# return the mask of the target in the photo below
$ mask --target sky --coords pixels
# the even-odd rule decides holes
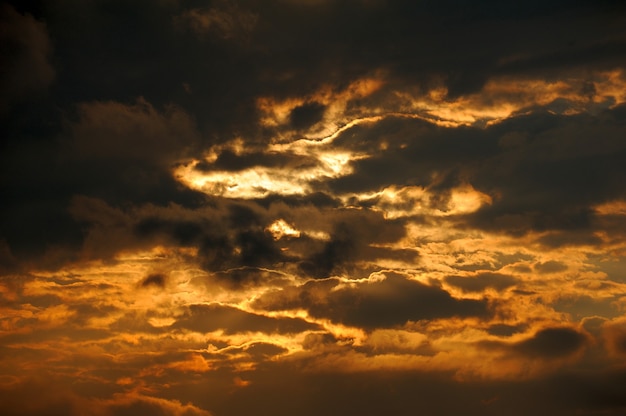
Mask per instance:
[[[0,401],[3,415],[188,416],[281,415],[623,415],[626,410],[626,2],[606,0],[528,0],[523,2],[451,0],[43,0],[0,3]]]

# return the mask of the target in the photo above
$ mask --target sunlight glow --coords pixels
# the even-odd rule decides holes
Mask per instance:
[[[377,193],[352,195],[362,201],[373,201],[372,209],[383,211],[385,218],[392,219],[418,215],[449,216],[465,214],[477,211],[481,206],[492,203],[492,197],[474,189],[471,185],[468,184],[452,189],[449,196],[443,205],[435,199],[433,194],[427,188],[416,186],[408,186],[402,187],[390,186]],[[345,198],[346,202],[350,198]]]
[[[367,157],[366,155],[343,151],[339,151],[328,148],[328,144],[314,141],[299,141],[278,146],[288,153],[307,157],[312,161],[309,165],[291,168],[287,166],[270,167],[266,166],[259,166],[242,170],[229,172],[220,170],[204,172],[194,169],[200,161],[196,161],[177,167],[174,172],[175,177],[190,188],[202,191],[210,195],[247,199],[264,197],[271,194],[288,195],[302,195],[314,191],[314,185],[321,181],[348,175],[352,172],[351,162]],[[270,151],[277,150],[275,145]]]
[[[278,219],[265,229],[270,232],[275,240],[278,240],[284,237],[293,237],[297,238],[300,237],[300,231],[294,228],[290,225],[283,219]]]

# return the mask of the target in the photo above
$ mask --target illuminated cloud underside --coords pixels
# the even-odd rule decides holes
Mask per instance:
[[[597,112],[626,102],[626,88],[621,71],[596,74],[593,80],[574,79],[550,83],[540,80],[517,81],[504,79],[488,82],[480,93],[454,100],[446,100],[446,90],[432,90],[422,96],[412,96],[408,93],[391,91],[391,102],[378,108],[359,108],[358,112],[369,116],[350,120],[350,112],[346,111],[347,103],[367,96],[378,91],[384,84],[383,80],[367,79],[353,83],[344,91],[334,94],[328,90],[322,90],[310,97],[276,102],[268,98],[259,100],[258,107],[266,116],[261,119],[261,124],[272,126],[288,125],[288,115],[297,107],[308,101],[323,103],[328,106],[323,119],[303,134],[304,138],[281,135],[265,150],[270,154],[298,155],[310,160],[310,166],[257,166],[237,171],[223,171],[201,172],[196,169],[199,159],[175,169],[174,176],[188,187],[216,196],[251,199],[264,197],[271,194],[284,195],[302,195],[314,191],[314,184],[353,173],[351,163],[372,156],[366,153],[333,148],[333,142],[339,135],[354,126],[376,123],[388,117],[415,118],[448,127],[471,125],[489,125],[506,119],[513,114],[528,111],[537,106],[544,106],[551,112],[567,115],[574,115],[589,111]],[[232,150],[239,156],[246,156],[248,152],[242,145],[246,141],[238,139],[229,148],[223,146],[210,150],[203,162],[212,163],[223,150]],[[585,83],[596,92],[593,96],[581,95],[581,86]],[[387,149],[384,144],[376,151],[383,152]]]

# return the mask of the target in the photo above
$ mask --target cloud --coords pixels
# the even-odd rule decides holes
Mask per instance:
[[[571,328],[547,328],[537,332],[532,338],[522,341],[514,345],[513,350],[525,356],[540,358],[557,358],[569,355],[578,351],[586,344],[586,337],[579,332]]]
[[[56,72],[50,60],[52,53],[52,44],[45,23],[35,19],[31,14],[19,12],[9,4],[3,3],[0,7],[0,21],[3,29],[0,35],[0,42],[3,46],[1,54],[2,58],[0,84],[0,88],[3,92],[0,101],[0,113],[8,111],[11,105],[17,102],[36,97],[38,93],[48,88],[54,80]]]
[[[327,278],[333,273],[341,273],[341,268],[348,264],[366,259],[372,255],[371,245],[378,244],[392,243],[403,237],[405,232],[401,221],[387,221],[379,214],[374,212],[340,211],[331,215],[333,225],[329,240],[324,243],[320,251],[313,252],[299,264],[299,268],[305,275],[317,278]],[[383,258],[391,253],[381,253]]]
[[[245,347],[244,350],[248,355],[249,353],[252,357],[259,358],[266,358],[276,356],[284,353],[288,351],[288,350],[275,344],[258,342],[259,343],[254,343]]]
[[[532,359],[554,360],[569,357],[581,351],[584,347],[588,345],[589,340],[586,335],[570,327],[549,327],[538,330],[531,337],[512,343],[505,343],[493,341],[485,341],[480,344],[486,348],[497,348],[509,353]]]
[[[515,285],[519,281],[512,276],[505,275],[497,273],[486,273],[481,273],[474,276],[449,276],[445,278],[445,282],[460,289],[465,292],[481,292],[489,288],[499,291],[505,290]]]
[[[494,324],[489,327],[487,331],[489,334],[499,336],[509,337],[517,333],[522,332],[525,328],[522,326],[516,326],[504,324]]]
[[[249,313],[233,307],[214,304],[200,304],[196,305],[190,305],[186,313],[177,319],[176,323],[172,325],[173,330],[182,328],[203,333],[211,332],[220,329],[226,333],[247,332],[252,332],[279,333],[283,334],[300,332],[311,329],[316,329],[317,326],[301,319],[295,318],[273,318],[258,314]]]
[[[335,267],[341,263],[349,261],[353,259],[355,254],[358,239],[350,235],[350,229],[344,224],[339,224],[331,237],[331,240],[324,244],[322,251],[312,255],[310,259],[300,264],[301,270],[307,274],[317,278],[324,278],[328,277]]]
[[[141,98],[135,105],[127,105],[116,102],[103,102],[83,103],[79,105],[79,119],[74,123],[68,123],[64,135],[50,143],[35,142],[30,149],[27,143],[11,149],[10,153],[19,158],[25,157],[24,163],[9,162],[8,169],[15,180],[7,185],[6,204],[3,208],[2,234],[18,261],[37,259],[46,267],[57,267],[71,258],[83,239],[81,228],[70,211],[89,220],[93,219],[84,211],[97,208],[93,203],[88,206],[83,196],[102,199],[112,204],[134,201],[146,201],[166,203],[176,200],[193,204],[193,200],[202,196],[181,188],[169,172],[172,165],[181,159],[197,140],[197,134],[192,119],[183,111],[174,107],[162,113]],[[31,158],[27,154],[42,152],[42,157]],[[40,169],[47,173],[39,175],[34,173]],[[16,227],[25,223],[26,227]]]
[[[617,198],[621,191],[621,185],[613,179],[624,175],[615,158],[623,152],[620,138],[623,133],[621,124],[613,118],[618,109],[606,110],[607,123],[587,130],[589,115],[556,116],[545,114],[518,116],[486,128],[443,128],[418,120],[392,117],[342,133],[335,141],[337,146],[369,151],[372,155],[352,162],[353,172],[330,181],[329,186],[336,194],[378,192],[395,184],[417,185],[440,196],[428,202],[435,208],[446,210],[453,189],[468,183],[475,189],[491,197],[491,202],[481,205],[467,216],[468,225],[494,231],[502,230],[509,233],[524,234],[531,230],[572,232],[593,227],[593,205]],[[526,138],[513,149],[499,145],[502,137],[509,137],[513,130]],[[382,151],[374,151],[380,142],[393,143]],[[588,147],[594,147],[592,153],[587,152]],[[603,139],[595,143],[598,134]],[[580,166],[585,166],[584,174]]]
[[[604,324],[603,331],[603,336],[607,344],[606,344],[608,351],[619,356],[626,354],[626,325],[622,321],[617,320],[616,322],[608,322]]]
[[[132,228],[134,235],[142,240],[148,240],[156,237],[163,238],[173,244],[197,248],[197,257],[204,268],[208,270],[220,271],[240,267],[266,266],[290,259],[280,251],[270,233],[265,231],[263,226],[267,220],[261,211],[255,211],[244,206],[234,205],[227,205],[226,211],[186,211],[187,220],[176,216],[177,211],[185,211],[174,209],[162,211],[161,215],[147,215],[139,218]]]
[[[176,400],[170,400],[143,394],[139,392],[117,393],[108,399],[96,398],[86,399],[74,393],[68,385],[54,383],[39,377],[39,378],[18,383],[9,389],[1,388],[0,392],[4,405],[3,411],[8,415],[50,415],[61,414],[76,416],[88,413],[98,416],[120,416],[136,414],[135,412],[173,416],[211,416],[212,413],[197,407],[190,403],[184,404]],[[32,400],[34,391],[38,391],[39,400]]]
[[[241,8],[237,3],[229,1],[220,1],[217,7],[207,8],[195,8],[186,10],[180,15],[175,17],[175,22],[180,25],[188,26],[193,31],[200,36],[211,34],[225,40],[233,39],[246,40],[250,37],[254,30],[258,20],[258,16],[250,11]]]
[[[143,287],[147,287],[154,286],[160,288],[164,288],[165,286],[166,280],[166,276],[162,274],[156,273],[155,274],[151,274],[146,277],[141,283],[142,288]]]
[[[126,395],[120,394],[115,396],[109,401],[104,402],[108,413],[117,416],[131,415],[139,413],[146,414],[160,414],[170,416],[211,416],[211,413],[195,406],[189,403],[183,404],[176,400],[171,400],[139,394],[131,394]]]
[[[239,154],[229,149],[223,149],[212,162],[202,161],[195,165],[193,169],[206,173],[213,171],[240,171],[251,168],[260,167],[274,168],[281,167],[291,167],[296,168],[300,165],[305,164],[312,163],[309,159],[295,154],[283,153],[255,151]]]
[[[89,102],[81,103],[78,108],[79,121],[72,126],[71,150],[75,152],[76,157],[83,161],[114,160],[154,164],[158,165],[165,164],[165,168],[183,158],[199,138],[192,118],[183,110],[173,105],[161,112],[140,96],[135,103],[128,105],[113,101],[105,102]]]
[[[257,308],[271,310],[286,310],[294,308],[305,308],[311,316],[318,318],[327,318],[334,322],[367,329],[401,327],[410,321],[433,320],[453,317],[486,319],[491,313],[487,300],[457,299],[441,288],[427,285],[402,275],[386,273],[384,279],[348,285],[341,285],[338,280],[324,280],[317,283],[310,282],[300,287],[296,287],[270,292],[253,303]]]
[[[623,384],[626,226],[625,169],[626,70],[624,4],[610,0],[501,2],[374,0],[282,0],[271,5],[255,0],[171,1],[65,1],[57,2],[10,2],[0,7],[2,71],[0,175],[0,399],[5,414],[115,414],[234,415],[263,412],[274,415],[347,414],[623,414]]]
[[[553,273],[561,272],[567,270],[567,265],[564,264],[557,261],[548,261],[544,263],[538,263],[534,265],[534,269],[538,272],[542,274]]]
[[[326,108],[323,104],[316,102],[309,103],[306,103],[296,107],[290,112],[289,119],[291,126],[296,129],[310,128],[313,125],[322,120],[324,111]]]

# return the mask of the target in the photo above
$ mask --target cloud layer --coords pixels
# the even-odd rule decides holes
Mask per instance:
[[[0,400],[5,414],[123,415],[140,413],[173,415],[316,414],[623,414],[626,341],[626,163],[626,38],[624,5],[618,1],[533,1],[522,3],[451,1],[308,0],[90,1],[3,2],[1,4],[0,193]]]

